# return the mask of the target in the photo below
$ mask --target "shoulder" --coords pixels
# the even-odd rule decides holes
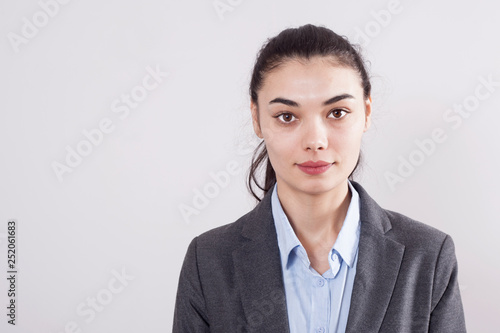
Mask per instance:
[[[271,191],[269,191],[259,203],[251,210],[233,222],[225,224],[205,232],[196,237],[197,244],[200,251],[210,252],[214,255],[224,255],[228,253],[232,250],[239,247],[246,242],[250,240],[271,241],[276,238],[276,234],[272,215],[271,202]]]
[[[440,284],[446,285],[446,283],[457,267],[457,262],[454,243],[450,235],[434,227],[413,219],[400,213],[384,209],[390,222],[393,227],[385,234],[388,238],[404,246],[404,252],[401,270],[413,275],[418,273],[422,278],[422,274],[429,273],[428,277],[435,287]]]
[[[426,295],[432,313],[436,309],[436,314],[443,308],[456,313],[461,322],[463,322],[463,314],[457,277],[458,267],[454,241],[450,235],[436,228],[396,212],[384,209],[393,227],[385,235],[405,246],[399,275],[403,285],[412,290],[418,290],[421,296]],[[414,280],[418,275],[418,281]],[[438,314],[433,317],[438,318]]]
[[[446,239],[451,237],[448,234],[434,227],[397,212],[385,209],[384,210],[391,224],[391,230],[387,233],[391,238],[407,246],[413,247],[428,248],[430,251],[429,247],[439,250]]]
[[[382,208],[367,192],[358,182],[352,182],[360,197],[360,207],[361,229],[374,234],[382,234],[392,240],[405,246],[406,250],[416,249],[423,251],[439,252],[442,246],[447,239],[452,240],[446,233],[434,227],[395,211]]]
[[[354,183],[355,187],[360,195],[360,212],[361,228],[359,244],[359,257],[358,266],[361,267],[356,278],[360,281],[366,279],[370,281],[380,279],[374,285],[378,283],[382,284],[393,275],[394,286],[388,311],[386,317],[410,322],[415,318],[424,319],[423,325],[433,332],[464,332],[463,315],[457,276],[458,272],[458,267],[453,240],[448,234],[432,226],[397,212],[380,207],[368,194],[360,184]],[[403,314],[413,314],[410,318]]]
[[[250,215],[250,211],[248,213],[242,216],[235,221],[220,226],[204,232],[196,237],[197,245],[199,249],[212,250],[220,249],[221,250],[226,250],[230,248],[235,246],[242,241],[242,236],[241,236],[243,228]]]

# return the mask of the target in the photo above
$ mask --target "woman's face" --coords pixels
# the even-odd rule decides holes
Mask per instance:
[[[362,135],[370,127],[371,99],[364,100],[360,75],[351,68],[334,64],[331,58],[314,57],[309,60],[290,60],[265,75],[262,87],[258,94],[258,108],[253,102],[251,105],[254,130],[259,137],[264,139],[270,161],[276,173],[278,187],[283,190],[299,191],[314,194],[328,192],[346,181],[355,166],[359,155]],[[326,166],[319,168],[307,168],[303,163],[323,161]]]

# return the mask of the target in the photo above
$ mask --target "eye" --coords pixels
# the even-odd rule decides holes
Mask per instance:
[[[349,113],[348,111],[341,109],[335,109],[331,111],[330,114],[334,116],[332,117],[336,119],[340,119],[342,118],[346,115],[345,114]]]
[[[274,117],[280,119],[280,121],[284,123],[288,123],[292,122],[295,117],[290,113],[282,113]]]

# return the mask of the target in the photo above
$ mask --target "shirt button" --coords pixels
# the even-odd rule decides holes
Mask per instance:
[[[324,279],[319,278],[317,281],[317,285],[320,287],[323,287],[325,283]]]
[[[319,327],[321,328],[317,328],[316,332],[319,333],[324,333],[325,332],[325,328],[323,327]]]
[[[337,261],[338,259],[338,258],[337,254],[333,254],[332,259],[333,261]]]

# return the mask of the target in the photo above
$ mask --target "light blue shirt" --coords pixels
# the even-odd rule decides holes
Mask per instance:
[[[311,266],[306,252],[293,230],[281,205],[277,193],[277,183],[273,188],[272,199],[272,213],[274,219],[281,259],[289,323],[291,333],[330,333],[345,332],[350,304],[356,268],[360,228],[359,195],[348,179],[348,184],[352,195],[347,214],[335,243],[329,253],[328,258],[330,269],[321,275]]]

